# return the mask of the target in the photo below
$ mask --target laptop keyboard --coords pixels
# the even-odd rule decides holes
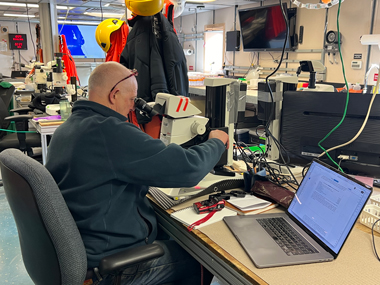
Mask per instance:
[[[257,219],[258,223],[262,226],[273,239],[282,249],[286,254],[290,256],[295,255],[299,255],[317,253],[319,252],[289,224],[285,219],[281,218],[266,218],[264,219]]]

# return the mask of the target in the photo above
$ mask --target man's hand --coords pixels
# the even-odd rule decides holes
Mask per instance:
[[[210,132],[209,135],[208,139],[215,138],[219,139],[220,140],[226,145],[226,149],[230,148],[229,147],[229,137],[227,133],[223,131],[219,130],[214,130]]]

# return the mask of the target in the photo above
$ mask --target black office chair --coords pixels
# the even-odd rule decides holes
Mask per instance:
[[[17,108],[9,111],[20,114],[18,115],[11,116],[8,110],[11,101],[15,90],[14,85],[8,88],[4,88],[0,85],[0,125],[1,129],[8,129],[11,121],[15,121],[16,131],[28,131],[28,121],[33,117],[29,115],[25,115],[32,109],[28,108]],[[41,147],[41,136],[37,133],[24,133],[20,132],[16,133],[12,133],[4,131],[0,131],[0,151],[9,148],[17,148],[26,153],[30,156],[35,157],[38,159],[33,152],[33,147]]]
[[[54,179],[44,166],[16,149],[8,149],[0,152],[0,165],[6,196],[16,222],[23,259],[27,272],[35,284],[48,285],[80,285],[84,282],[87,271],[87,262],[85,249],[79,231]],[[120,282],[120,274],[124,268],[162,256],[164,252],[161,246],[157,244],[152,244],[126,250],[103,258],[97,269],[100,275],[113,274],[117,275],[116,282]]]

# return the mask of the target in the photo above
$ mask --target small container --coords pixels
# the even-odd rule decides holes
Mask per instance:
[[[61,100],[59,104],[60,106],[60,111],[61,119],[65,121],[66,120],[68,119],[71,114],[71,107],[69,101],[65,99],[66,100]]]
[[[374,204],[368,204],[370,205],[366,205],[360,215],[359,222],[368,227],[369,227],[371,230],[373,225],[379,218],[380,220],[380,207],[379,207]],[[375,226],[374,224],[374,231],[380,233],[380,224],[378,223],[377,222]]]
[[[352,89],[356,91],[362,90],[361,89],[361,85],[358,83],[356,83],[353,87]]]

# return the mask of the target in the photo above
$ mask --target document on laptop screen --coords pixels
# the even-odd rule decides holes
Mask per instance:
[[[288,210],[289,213],[320,239],[336,253],[339,252],[345,240],[368,198],[371,193],[371,190],[318,163],[313,162]]]

